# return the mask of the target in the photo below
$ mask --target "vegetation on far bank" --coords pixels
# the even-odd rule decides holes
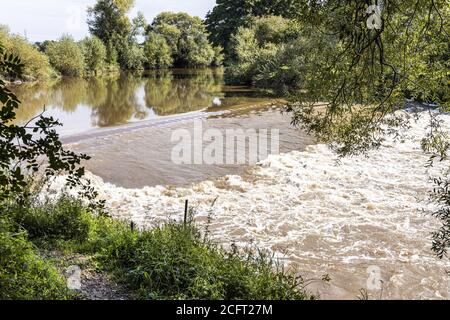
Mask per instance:
[[[408,125],[402,117],[396,115],[396,111],[404,109],[410,100],[434,106],[441,111],[450,111],[450,8],[447,0],[394,0],[378,1],[379,6],[374,8],[373,1],[336,0],[318,1],[292,0],[238,0],[219,0],[217,5],[208,15],[206,20],[213,44],[224,45],[226,54],[226,77],[230,83],[243,83],[277,91],[289,99],[289,103],[285,111],[292,115],[292,124],[306,130],[320,141],[326,143],[342,157],[366,153],[370,150],[381,146],[388,135],[395,136]],[[438,210],[429,213],[441,220],[441,228],[433,234],[433,249],[441,259],[446,256],[450,244],[449,171],[444,169],[431,192],[431,200],[438,206]],[[437,113],[430,113],[430,123],[421,146],[431,161],[423,165],[431,166],[436,162],[447,160],[450,147],[450,136],[441,127]],[[379,25],[373,25],[378,13]]]
[[[21,57],[24,68],[20,79],[14,79],[11,74],[1,72],[0,77],[11,80],[46,80],[59,75],[76,77],[98,75],[125,70],[160,69],[175,67],[187,67],[192,68],[221,66],[224,58],[221,47],[212,45],[205,24],[200,18],[191,16],[185,13],[176,13],[166,12],[159,14],[150,25],[140,11],[134,19],[129,19],[128,14],[135,4],[133,0],[120,1],[114,0],[98,0],[96,4],[88,9],[88,24],[91,35],[77,42],[69,35],[63,35],[57,40],[48,40],[32,44],[22,36],[11,33],[6,26],[0,26],[0,41],[7,52]]]

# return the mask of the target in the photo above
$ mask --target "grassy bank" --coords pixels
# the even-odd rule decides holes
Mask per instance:
[[[268,254],[248,250],[243,253],[236,250],[226,251],[202,236],[196,226],[192,223],[185,224],[172,222],[148,231],[138,231],[125,222],[121,222],[107,217],[94,216],[78,201],[68,198],[63,198],[55,203],[37,204],[32,201],[22,206],[15,205],[5,206],[4,211],[6,218],[1,220],[0,233],[1,254],[0,263],[0,299],[68,299],[76,297],[75,293],[67,291],[62,271],[53,260],[43,258],[44,252],[59,251],[64,255],[79,254],[86,256],[99,271],[107,274],[116,282],[125,287],[131,297],[138,299],[308,299],[313,298],[301,288],[302,282],[294,275],[286,273]]]

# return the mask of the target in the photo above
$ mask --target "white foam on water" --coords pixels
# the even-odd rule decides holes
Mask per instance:
[[[438,168],[429,169],[425,167],[428,157],[420,148],[420,141],[424,136],[430,119],[424,112],[417,122],[412,121],[404,143],[388,138],[381,148],[370,152],[368,156],[344,158],[338,164],[336,154],[324,145],[311,145],[304,151],[272,156],[257,165],[249,177],[228,176],[216,181],[205,181],[189,188],[149,187],[138,189],[126,189],[103,182],[100,177],[89,176],[114,217],[132,220],[143,228],[149,228],[169,219],[182,219],[185,199],[196,209],[196,218],[201,227],[204,223],[215,199],[213,222],[210,228],[212,237],[227,248],[232,242],[240,246],[255,245],[272,251],[288,265],[294,267],[307,278],[318,278],[328,273],[333,281],[327,284],[319,282],[311,286],[310,290],[319,293],[323,299],[334,298],[355,299],[360,289],[366,287],[368,277],[367,268],[376,265],[381,269],[382,290],[369,291],[369,297],[392,299],[417,298],[421,299],[450,298],[450,280],[445,271],[450,269],[448,259],[438,260],[431,250],[431,234],[440,224],[425,212],[433,207],[427,202],[428,192],[432,187],[431,177],[439,173]],[[450,115],[441,115],[444,129],[450,132]],[[63,178],[56,180],[52,188],[55,195],[63,182]]]

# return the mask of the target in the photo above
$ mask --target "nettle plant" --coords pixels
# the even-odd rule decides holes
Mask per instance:
[[[293,112],[292,124],[302,127],[322,141],[328,143],[341,156],[351,156],[365,153],[369,150],[380,147],[388,135],[401,139],[403,129],[408,127],[408,117],[396,111],[405,110],[408,100],[435,105],[442,111],[450,111],[450,55],[450,28],[449,23],[450,11],[447,0],[391,0],[377,1],[377,8],[372,0],[321,0],[310,1],[301,19],[303,41],[296,57],[304,62],[301,71],[301,89],[292,93],[287,111]],[[450,169],[435,181],[435,188],[431,194],[431,200],[441,208],[432,214],[442,222],[442,228],[433,234],[433,248],[440,258],[446,256],[450,241],[450,187]],[[430,157],[428,166],[447,160],[450,147],[450,136],[441,126],[440,116],[430,111],[430,121],[427,135],[422,142],[422,148]],[[379,16],[377,23],[373,23],[373,7]]]
[[[96,200],[98,195],[88,180],[83,178],[86,170],[81,165],[82,160],[87,160],[91,158],[84,154],[77,154],[64,148],[55,129],[62,124],[51,117],[45,117],[43,112],[23,125],[15,125],[16,111],[20,104],[18,97],[7,88],[5,80],[0,79],[0,205],[12,200],[22,202],[29,197],[36,181],[32,181],[32,177],[41,177],[40,181],[47,181],[61,174],[67,175],[67,188],[77,188],[81,196],[89,200],[91,209],[103,211],[104,202]],[[0,43],[0,76],[16,79],[21,77],[23,66],[18,56],[6,53],[2,45]]]

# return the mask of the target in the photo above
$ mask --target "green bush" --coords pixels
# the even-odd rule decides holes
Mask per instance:
[[[152,32],[151,31],[148,35],[144,44],[144,52],[146,59],[147,67],[159,69],[171,67],[173,64],[173,60],[170,47],[167,43],[165,38],[159,34]]]
[[[50,43],[47,47],[46,52],[53,67],[64,76],[83,76],[85,68],[85,63],[83,54],[80,47],[78,45],[70,36],[63,36],[59,41]]]
[[[311,297],[298,286],[302,283],[294,276],[285,273],[282,268],[277,266],[271,257],[262,253],[254,254],[249,252],[240,255],[236,250],[232,252],[226,252],[210,242],[204,240],[194,225],[185,226],[179,223],[170,223],[161,227],[142,232],[121,230],[104,249],[103,258],[106,267],[113,271],[119,280],[136,292],[138,298],[145,299],[252,299],[311,299]]]
[[[200,18],[191,16],[186,13],[181,13],[163,12],[155,18],[149,29],[150,33],[156,33],[164,38],[171,49],[171,54],[175,65],[179,67],[204,67],[209,66],[220,61],[220,56],[216,57],[217,53],[209,41],[205,25]]]
[[[28,232],[30,239],[35,240],[71,240],[81,243],[88,239],[94,221],[93,217],[80,202],[63,196],[59,201],[53,203],[39,204],[32,201],[21,205],[13,205],[8,208],[8,215],[19,225]]]
[[[231,52],[231,61],[226,74],[226,78],[227,82],[257,85],[272,88],[272,78],[276,76],[283,76],[287,69],[284,65],[278,65],[281,63],[288,62],[295,56],[284,54],[286,45],[292,42],[299,36],[300,28],[298,24],[293,21],[277,16],[265,16],[251,19],[248,27],[240,27],[232,37],[230,46]],[[288,74],[287,80],[292,80]],[[284,84],[284,79],[279,80]],[[281,86],[278,83],[274,86]]]
[[[0,25],[0,43],[4,48],[5,53],[14,55],[19,57],[23,65],[23,74],[19,77],[28,80],[46,80],[53,76],[54,72],[51,67],[47,57],[43,54],[35,47],[29,43],[28,43],[26,39],[18,35],[14,35],[9,32],[8,28]],[[5,77],[7,78],[11,75],[0,73],[0,77]]]
[[[32,243],[28,241],[26,232],[15,230],[10,222],[5,219],[0,219],[0,300],[30,300],[67,299],[71,297],[68,291],[64,277],[60,274],[56,268],[42,258],[34,251]]]
[[[255,72],[252,79],[253,85],[264,88],[270,88],[279,94],[283,95],[287,95],[300,89],[304,80],[304,76],[306,71],[305,64],[308,54],[309,43],[300,38],[285,45],[281,46],[274,56],[266,61],[262,61],[259,65],[255,67]]]
[[[212,62],[212,66],[214,67],[218,67],[222,66],[225,58],[225,56],[223,52],[224,51],[222,47],[220,46],[216,46],[213,48],[214,52],[214,58]]]
[[[124,40],[121,46],[117,49],[118,55],[118,61],[122,69],[127,70],[142,70],[145,62],[145,56],[143,48],[137,44],[128,42],[129,41]]]

